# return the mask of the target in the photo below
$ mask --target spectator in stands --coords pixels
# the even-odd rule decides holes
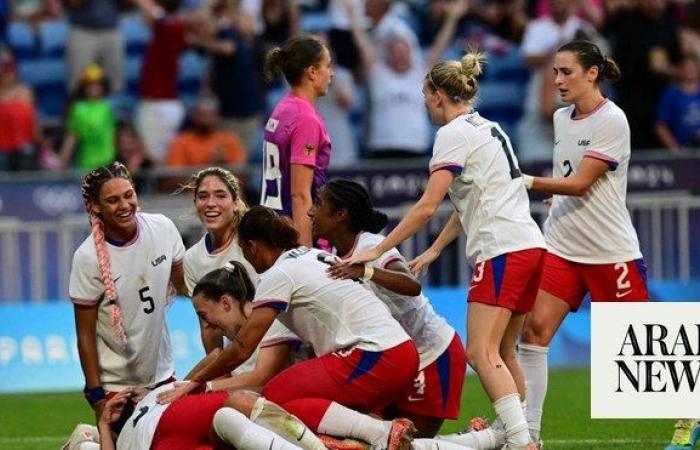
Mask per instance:
[[[172,167],[203,166],[219,165],[224,166],[244,163],[246,159],[246,154],[240,139],[235,135],[229,132],[219,130],[220,119],[218,111],[219,107],[217,99],[210,95],[203,95],[198,100],[191,113],[192,125],[191,130],[182,132],[175,138],[170,147],[168,157],[168,165]]]
[[[263,0],[262,5],[262,18],[264,28],[262,34],[263,45],[266,54],[269,49],[283,45],[291,37],[300,34],[300,13],[298,7],[294,1],[290,0]]]
[[[604,31],[613,44],[613,53],[622,73],[625,74],[616,85],[617,103],[627,114],[631,132],[632,148],[639,149],[657,148],[661,145],[655,133],[656,112],[660,96],[674,73],[674,65],[680,61],[681,55],[678,23],[667,9],[667,0],[639,0],[632,5],[615,2],[610,4],[616,8],[608,8],[608,17]]]
[[[112,90],[118,92],[123,90],[124,84],[123,68],[124,64],[124,41],[118,28],[119,12],[119,0],[65,0],[65,7],[68,14],[69,32],[67,45],[68,83],[67,87],[70,92],[74,91],[79,82],[84,69],[90,64],[98,64],[105,69],[109,79],[109,84]]]
[[[140,77],[139,92],[141,98],[137,109],[136,120],[137,129],[145,144],[149,159],[158,164],[166,159],[168,146],[180,127],[185,116],[185,109],[178,96],[177,82],[179,71],[179,59],[185,48],[185,37],[187,29],[186,17],[176,14],[182,0],[158,0],[158,4],[151,0],[135,0],[145,19],[152,29],[152,36],[144,54]]]
[[[411,40],[402,32],[390,35],[382,35],[380,40],[372,40],[358,20],[353,20],[352,29],[356,44],[360,50],[369,92],[369,108],[367,145],[370,158],[384,158],[420,156],[424,154],[429,145],[429,121],[423,106],[424,98],[417,86],[421,86],[426,70],[437,62],[453,35],[458,21],[468,11],[468,1],[458,0],[449,3],[449,11],[440,33],[428,52],[427,61],[423,60],[420,50],[411,45]],[[388,3],[383,0],[368,0],[367,5],[368,11],[379,3]],[[401,19],[384,16],[380,20],[394,21]],[[352,0],[346,0],[347,9],[351,12]],[[391,26],[391,22],[383,22]]]
[[[350,112],[355,102],[355,86],[352,73],[348,68],[336,65],[333,69],[334,73],[333,80],[326,95],[318,98],[316,105],[317,110],[323,117],[330,139],[333,144],[333,154],[329,167],[343,167],[356,163],[359,157],[356,139],[350,119]],[[328,39],[323,35],[316,35],[328,48]],[[331,58],[335,61],[335,56],[332,52]]]
[[[7,48],[0,46],[0,171],[32,170],[38,168],[37,151],[38,146],[42,138],[41,126],[36,114],[33,90],[19,80],[17,72],[17,65],[11,51]]]
[[[343,5],[343,0],[329,0],[327,7],[327,12],[329,17],[330,27],[328,34],[329,45],[335,56],[336,67],[341,66],[354,72],[360,68],[359,52],[353,40],[351,28],[351,17],[355,16],[357,20],[364,20],[364,6],[365,0],[354,0],[352,13],[349,13]]]
[[[116,119],[110,104],[105,97],[109,90],[109,83],[100,66],[93,64],[85,68],[74,96],[75,100],[70,107],[64,140],[59,155],[62,167],[67,167],[71,165],[76,146],[78,149],[75,166],[82,170],[90,170],[113,162],[116,156],[115,139]]]
[[[605,0],[568,0],[572,5],[573,13],[582,19],[590,23],[597,28],[601,28],[604,23],[604,6]],[[536,0],[530,3],[534,10],[533,16],[537,18],[547,16],[552,12],[549,4],[549,0]],[[613,2],[607,1],[608,4]]]
[[[9,0],[0,0],[0,45],[1,45],[7,42],[7,25],[9,17],[9,11],[10,9],[9,4]]]
[[[420,48],[417,36],[408,24],[392,8],[393,0],[365,0],[365,12],[371,23],[372,28],[370,35],[371,42],[376,49],[378,58],[382,59],[385,58],[390,46],[389,41],[396,40],[396,38],[401,38],[408,44],[410,53],[414,54],[420,51]],[[353,16],[353,29],[355,24],[364,29],[364,24],[359,21],[357,16]],[[352,11],[352,8],[348,5],[352,3],[344,0],[346,7],[346,11]]]
[[[12,19],[26,22],[36,28],[45,20],[54,20],[60,18],[63,14],[61,2],[58,0],[14,0],[12,3]]]
[[[533,20],[527,25],[521,48],[525,64],[531,72],[524,105],[524,111],[517,128],[518,157],[519,161],[538,160],[551,160],[554,141],[553,133],[552,116],[556,109],[564,105],[560,100],[554,81],[552,69],[553,57],[558,47],[577,37],[594,40],[597,35],[593,26],[573,14],[575,5],[570,0],[549,0],[549,15]]]
[[[207,16],[200,18],[194,30],[186,35],[189,44],[203,50],[210,56],[210,89],[220,102],[221,128],[240,137],[244,144],[247,152],[256,150],[258,137],[261,128],[264,103],[262,80],[256,75],[254,45],[255,36],[240,23],[242,17],[232,6],[229,0],[220,0],[213,5],[211,17]]]
[[[145,149],[145,145],[131,122],[125,120],[121,120],[116,131],[116,142],[117,160],[126,166],[130,173],[137,177],[142,169],[148,169],[154,165],[148,157]]]
[[[669,149],[673,154],[681,154],[683,148],[700,147],[700,71],[698,57],[689,55],[682,60],[679,71],[677,84],[667,87],[661,97],[656,117],[655,130],[658,138],[665,148]]]

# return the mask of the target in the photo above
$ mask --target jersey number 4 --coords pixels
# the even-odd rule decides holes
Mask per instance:
[[[511,179],[515,179],[521,177],[521,173],[519,169],[515,165],[512,147],[509,141],[498,127],[491,127],[491,136],[499,140],[506,157],[509,165],[510,175]]]

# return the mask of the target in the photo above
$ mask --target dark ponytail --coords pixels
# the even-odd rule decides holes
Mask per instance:
[[[275,80],[280,74],[284,74],[287,81],[290,85],[294,86],[298,85],[301,80],[304,70],[311,66],[318,66],[322,58],[323,52],[325,47],[318,39],[310,36],[298,36],[288,40],[283,47],[276,47],[272,49],[267,53],[265,63],[265,76],[268,82]]]
[[[254,206],[248,210],[241,220],[238,229],[239,240],[248,241],[259,241],[264,243],[271,247],[286,250],[298,247],[299,234],[288,217],[283,217],[279,215],[273,210],[269,208],[261,206]]]
[[[596,84],[606,80],[613,82],[618,81],[621,77],[621,72],[616,62],[608,56],[604,56],[597,45],[590,41],[586,40],[575,40],[561,46],[557,51],[558,53],[568,51],[575,54],[579,63],[585,71],[595,66],[600,70],[596,79]]]
[[[243,313],[243,304],[252,300],[255,294],[255,288],[248,275],[246,270],[242,264],[236,261],[230,261],[222,268],[213,270],[200,279],[193,290],[192,297],[202,294],[208,301],[218,302],[223,295],[229,295],[238,301],[241,312]]]
[[[345,208],[348,212],[349,221],[348,225],[351,231],[357,233],[363,231],[367,231],[373,233],[378,233],[388,225],[388,218],[386,214],[373,208],[369,194],[362,184],[346,179],[335,179],[326,184],[323,189],[332,208],[336,211]]]

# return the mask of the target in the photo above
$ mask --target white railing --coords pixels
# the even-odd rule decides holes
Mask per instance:
[[[48,222],[24,222],[13,219],[0,219],[0,301],[44,300],[67,298],[69,277],[73,252],[90,231],[85,214]],[[700,198],[683,193],[666,193],[660,194],[629,195],[628,206],[638,233],[642,250],[648,265],[650,278],[687,280],[691,278],[691,239],[696,239],[700,231]],[[423,282],[434,285],[465,284],[471,275],[464,257],[465,236],[460,236],[431,268],[431,273]],[[195,216],[191,212],[191,199],[180,196],[144,201],[144,210],[159,211],[171,217],[190,244],[201,236],[202,231]],[[402,244],[401,251],[408,259],[427,247],[439,233],[454,208],[445,203],[435,218],[413,238]],[[406,214],[408,206],[385,209],[393,226]],[[533,201],[531,208],[534,217],[541,224],[547,213],[547,205]]]

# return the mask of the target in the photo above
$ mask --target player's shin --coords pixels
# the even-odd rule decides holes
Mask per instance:
[[[214,417],[213,422],[214,429],[217,435],[225,442],[234,446],[239,450],[301,450],[301,448],[294,445],[275,433],[256,424],[251,422],[245,415],[229,407],[225,407],[218,410]]]
[[[279,406],[263,397],[259,397],[255,402],[251,413],[250,420],[259,425],[278,434],[288,441],[300,447],[305,450],[327,450],[323,443],[302,421]]]

